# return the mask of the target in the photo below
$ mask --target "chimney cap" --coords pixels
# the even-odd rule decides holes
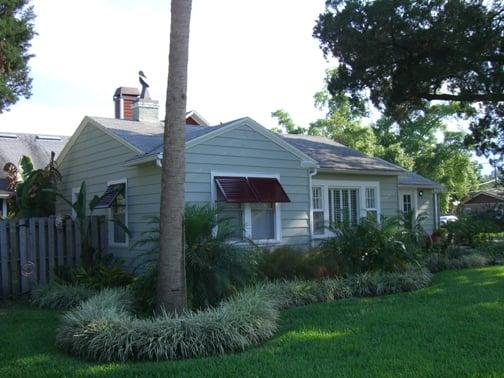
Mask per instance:
[[[119,98],[123,96],[129,96],[138,97],[140,94],[138,88],[132,87],[118,87],[115,92],[114,95],[114,99]]]

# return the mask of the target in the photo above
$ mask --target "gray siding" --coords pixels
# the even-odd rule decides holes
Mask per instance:
[[[280,181],[292,202],[281,204],[282,231],[283,243],[288,244],[305,244],[309,242],[309,182],[308,169],[300,167],[300,159],[249,127],[244,125],[221,135],[206,141],[188,149],[186,157],[186,201],[191,202],[211,202],[211,172],[243,174],[272,174],[280,176]]]
[[[305,244],[309,242],[309,188],[308,169],[300,167],[300,159],[247,126],[242,126],[188,149],[186,155],[186,201],[193,203],[207,203],[211,201],[211,172],[254,174],[274,174],[280,176],[280,181],[292,202],[281,205],[283,243],[296,244]],[[153,163],[135,167],[125,167],[123,162],[135,156],[134,152],[96,127],[88,125],[82,132],[59,167],[64,179],[59,189],[70,199],[72,188],[80,187],[81,181],[86,181],[88,191],[87,200],[104,193],[108,181],[126,178],[128,182],[128,226],[133,235],[129,242],[130,247],[149,226],[148,218],[159,214],[159,206],[161,170]],[[140,253],[130,248],[110,248],[116,256],[129,260]],[[57,209],[58,213],[69,213],[70,209],[60,200]],[[99,210],[96,215],[107,214],[107,210]]]
[[[397,176],[370,175],[356,174],[338,174],[319,173],[312,178],[315,180],[356,181],[375,181],[379,183],[380,191],[380,198],[381,214],[387,216],[397,216],[398,212],[398,191]]]
[[[129,244],[130,248],[144,230],[148,228],[148,217],[159,213],[160,174],[159,169],[154,164],[137,167],[125,167],[123,162],[135,156],[134,152],[96,127],[88,125],[83,130],[74,144],[61,163],[60,168],[63,178],[60,190],[70,200],[72,188],[79,188],[83,180],[87,183],[87,201],[91,200],[95,195],[101,196],[106,189],[108,181],[126,178],[128,182],[128,227],[133,234]],[[110,251],[119,257],[128,260],[137,253],[127,248],[111,248]],[[57,207],[57,213],[68,213],[70,208],[60,201]],[[107,210],[96,210],[95,215],[107,215]]]

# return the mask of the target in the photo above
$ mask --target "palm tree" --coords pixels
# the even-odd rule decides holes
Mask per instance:
[[[186,308],[187,303],[186,292],[183,219],[184,215],[185,147],[185,123],[189,37],[192,0],[171,0],[171,18],[169,68],[167,90],[161,190],[159,272],[157,284],[157,308],[172,312],[179,312]]]

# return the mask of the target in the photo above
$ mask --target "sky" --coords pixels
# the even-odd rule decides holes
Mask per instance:
[[[165,0],[32,0],[36,14],[35,27],[38,34],[32,42],[32,52],[36,55],[30,62],[33,81],[32,98],[19,100],[9,111],[0,115],[0,132],[16,132],[71,135],[85,115],[108,117],[114,117],[112,99],[115,89],[120,86],[139,86],[137,72],[142,69],[148,78],[150,96],[160,101],[160,108],[164,109],[168,67],[170,4]],[[325,0],[193,0],[188,73],[188,110],[196,110],[213,125],[248,115],[267,128],[278,125],[270,113],[281,108],[289,112],[297,124],[305,126],[324,115],[313,106],[313,94],[322,89],[326,70],[335,66],[336,61],[324,59],[317,40],[311,36],[315,21],[324,8]],[[161,109],[160,118],[165,117]]]

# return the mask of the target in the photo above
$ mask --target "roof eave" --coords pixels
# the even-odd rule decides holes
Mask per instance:
[[[318,168],[318,173],[327,173],[350,174],[361,174],[365,175],[396,176],[400,175],[403,171],[393,171],[381,170],[347,169],[337,169],[325,167]]]

